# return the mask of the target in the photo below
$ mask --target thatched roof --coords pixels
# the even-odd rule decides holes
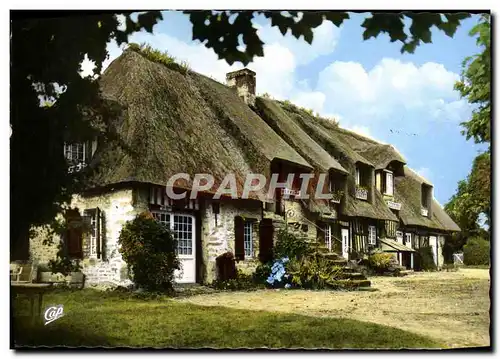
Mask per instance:
[[[334,170],[346,174],[348,172],[327,152],[306,133],[294,120],[289,117],[285,111],[281,108],[277,102],[259,97],[255,104],[260,115],[278,134],[310,163],[316,168],[326,172],[330,170]]]
[[[338,126],[326,120],[322,120],[299,108],[285,103],[277,102],[290,119],[294,120],[303,130],[343,166],[347,162],[360,162],[370,166],[374,166],[370,161],[353,150],[349,142],[344,139],[339,130]]]
[[[216,178],[215,190],[227,173],[235,173],[240,194],[247,173],[261,173],[267,176],[270,172],[270,163],[274,158],[286,161],[311,169],[311,165],[282,139],[229,88],[206,77],[192,72],[185,74],[149,60],[133,50],[127,50],[111,63],[100,79],[101,90],[106,98],[111,98],[122,106],[122,115],[113,123],[120,146],[115,143],[106,143],[97,155],[100,165],[92,183],[101,186],[118,182],[135,181],[164,185],[169,177],[177,173],[188,173],[192,178],[195,173],[210,173]],[[188,189],[192,183],[184,183]]]
[[[460,227],[457,225],[445,211],[443,207],[441,205],[437,200],[433,199],[432,207],[433,209],[433,215],[446,231],[450,231],[459,232],[461,231]]]
[[[429,185],[429,182],[424,179],[406,165],[404,168],[404,177],[395,177],[395,195],[397,195],[402,205],[400,212],[400,218],[405,225],[412,226],[425,227],[438,230],[451,231],[460,231],[460,229],[446,213],[434,198],[432,204],[431,218],[426,217],[421,215],[421,189],[423,183]]]
[[[295,126],[299,127],[311,138],[318,144],[348,172],[347,181],[349,190],[346,199],[343,214],[350,216],[354,216],[378,219],[398,221],[398,218],[394,214],[387,206],[383,199],[382,195],[375,190],[374,205],[366,201],[356,199],[353,194],[355,185],[354,183],[355,163],[360,162],[372,167],[372,163],[352,149],[350,142],[345,133],[335,124],[326,119],[319,118],[298,107],[282,102],[266,100],[260,100],[260,106],[266,108],[277,121],[282,121],[288,123],[290,127]]]

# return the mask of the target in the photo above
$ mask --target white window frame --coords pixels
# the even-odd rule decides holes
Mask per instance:
[[[327,247],[330,252],[332,249],[332,242],[331,229],[331,225],[329,224],[325,224],[324,230],[325,234],[325,244]]]
[[[355,179],[357,187],[358,186],[360,185],[360,171],[359,167],[356,167],[356,174]]]
[[[371,225],[369,225],[368,228],[368,244],[371,245],[376,245],[376,227]]]
[[[405,233],[405,244],[410,243],[411,243],[411,233]]]
[[[153,218],[159,222],[167,225],[174,235],[175,236],[174,230],[175,226],[174,216],[178,216],[189,217],[191,220],[191,235],[193,236],[191,244],[191,254],[179,254],[179,243],[177,246],[176,251],[178,258],[182,259],[183,258],[195,258],[196,252],[195,243],[196,227],[196,223],[193,215],[184,213],[164,211],[152,211]],[[167,216],[169,216],[169,222],[166,221]]]
[[[85,162],[86,154],[86,147],[84,143],[65,143],[64,146],[64,154],[66,159],[73,164],[74,163],[78,164],[79,163]],[[82,148],[82,159],[74,158],[72,156],[73,153],[72,148],[74,146],[81,146]],[[68,157],[67,153],[68,154],[69,152],[70,156]],[[79,152],[77,148],[77,153]]]
[[[253,223],[250,221],[245,221],[244,224],[244,254],[245,258],[252,258],[253,256]]]
[[[396,239],[399,243],[400,238],[401,240],[401,244],[404,244],[404,239],[403,232],[401,231],[396,231]]]
[[[385,192],[384,194],[388,195],[393,196],[394,192],[394,177],[392,172],[390,171],[385,170]],[[390,185],[389,184],[389,178],[391,178]]]

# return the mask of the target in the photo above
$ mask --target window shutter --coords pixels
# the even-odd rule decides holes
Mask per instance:
[[[106,229],[105,212],[101,210],[99,211],[100,215],[99,220],[98,218],[100,229],[100,235],[99,240],[100,246],[99,248],[101,259],[106,259]]]
[[[84,220],[88,229],[92,232],[94,230],[91,226],[90,228],[91,223],[91,219],[95,216],[96,216],[96,209],[88,209],[84,210]],[[91,248],[91,233],[85,233],[85,240],[83,244],[83,249],[82,247],[84,257],[88,257],[90,256]]]
[[[89,164],[91,160],[92,156],[92,143],[91,141],[87,141],[83,143],[84,153],[84,159],[86,164]]]
[[[393,174],[391,173],[386,173],[386,182],[387,180],[386,189],[386,193],[389,195],[393,195]]]
[[[68,254],[70,258],[80,258],[82,255],[82,231],[81,227],[73,227],[69,228],[66,234],[66,239]]]
[[[244,258],[244,221],[242,217],[238,216],[236,216],[234,222],[235,230],[234,228],[235,236],[235,258],[238,260],[243,260]]]
[[[96,246],[97,258],[101,258],[101,210],[98,208],[96,208],[96,214],[95,212],[96,218]]]
[[[376,188],[381,192],[382,192],[381,181],[381,173],[379,172],[380,173],[376,173]]]

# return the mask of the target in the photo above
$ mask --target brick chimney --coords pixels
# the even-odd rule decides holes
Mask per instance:
[[[240,70],[227,73],[226,78],[227,85],[232,88],[236,88],[239,97],[243,99],[247,105],[252,106],[256,105],[255,104],[256,74],[255,72],[245,68]]]

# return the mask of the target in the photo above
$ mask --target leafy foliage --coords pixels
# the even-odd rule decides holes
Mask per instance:
[[[377,273],[383,273],[389,269],[393,263],[394,258],[392,254],[388,253],[381,252],[377,252],[372,254],[368,257],[368,263],[369,267]]]
[[[466,98],[468,102],[475,107],[472,113],[472,118],[468,121],[461,124],[465,129],[462,133],[466,135],[467,139],[474,138],[476,143],[490,142],[491,138],[491,128],[490,124],[491,118],[491,47],[490,40],[491,34],[490,19],[489,15],[483,15],[480,21],[470,32],[470,36],[477,36],[477,45],[482,48],[482,52],[473,56],[468,57],[464,60],[462,65],[463,69],[460,80],[455,85],[455,89],[458,90],[462,98]]]
[[[124,260],[131,270],[134,283],[143,289],[153,292],[171,290],[174,278],[174,269],[180,269],[180,264],[177,257],[176,250],[176,242],[171,232],[162,224],[156,221],[150,213],[142,213],[133,220],[126,223],[120,233],[118,244],[121,246],[119,250]]]
[[[326,20],[339,27],[349,16],[348,12],[319,11],[218,11],[207,10],[203,11],[183,11],[188,14],[193,25],[193,40],[199,40],[208,48],[213,49],[220,59],[225,59],[230,65],[237,61],[246,65],[252,61],[255,56],[264,56],[263,44],[252,21],[256,16],[263,16],[271,20],[271,25],[277,27],[284,36],[289,32],[298,39],[302,37],[307,43],[311,44],[314,37],[313,30],[319,26]],[[401,52],[413,53],[415,49],[421,42],[430,43],[432,39],[431,28],[434,26],[450,37],[454,35],[461,21],[469,17],[469,13],[450,13],[444,14],[404,12],[400,13],[373,13],[360,25],[364,28],[363,37],[364,41],[383,33],[388,33],[391,42],[398,41],[402,43]],[[404,19],[408,19],[411,24],[408,35],[404,30]],[[238,49],[241,44],[244,49]]]
[[[85,54],[95,65],[94,74],[101,73],[102,63],[107,57],[106,45],[113,38],[120,44],[126,41],[131,33],[144,29],[151,32],[154,24],[163,17],[160,12],[152,11],[138,15],[137,21],[132,20],[129,13],[125,14],[125,29],[118,30],[119,22],[113,13],[105,13],[82,16],[58,16],[43,18],[20,17],[14,12],[11,17],[10,123],[13,131],[10,139],[11,169],[11,199],[10,218],[12,258],[27,259],[30,227],[50,223],[61,212],[64,204],[70,200],[72,193],[82,190],[84,177],[90,169],[76,173],[68,173],[68,164],[64,158],[63,147],[65,142],[81,142],[90,140],[105,131],[108,117],[112,115],[105,101],[99,98],[98,84],[91,75],[83,78],[79,74]],[[91,112],[98,112],[102,123],[99,129],[86,119]],[[47,102],[53,105],[46,106]]]
[[[426,247],[421,247],[417,249],[417,254],[415,259],[416,263],[415,262],[415,267],[421,270],[423,270],[432,271],[437,269],[434,260],[432,247],[428,246],[424,246]]]
[[[482,229],[478,223],[479,216],[483,213],[486,217],[486,224],[490,226],[491,216],[491,157],[488,151],[477,156],[474,162],[470,173],[467,179],[459,182],[457,193],[453,195],[449,202],[445,206],[445,210],[450,216],[460,227],[463,232],[457,236],[462,237],[454,239],[463,245],[464,242],[463,238],[468,238],[470,236],[481,236],[489,238],[489,232]]]
[[[306,238],[294,235],[293,233],[289,232],[285,229],[280,229],[277,235],[277,240],[274,248],[274,252],[275,258],[279,258],[286,257],[292,259],[296,258],[300,258],[310,253],[311,253],[311,247],[307,241]]]
[[[254,289],[260,287],[262,282],[259,282],[254,279],[254,276],[244,273],[240,270],[238,270],[235,278],[222,280],[216,280],[211,283],[210,286],[215,289],[224,290],[245,290]]]
[[[186,61],[182,61],[179,63],[176,62],[176,58],[171,55],[166,51],[162,51],[155,49],[150,45],[146,43],[137,44],[132,42],[127,48],[138,53],[145,57],[151,61],[159,63],[171,69],[175,70],[184,74],[188,73],[190,69],[189,65]]]
[[[464,265],[490,265],[490,242],[482,238],[474,237],[468,240],[466,246],[465,244],[463,248],[464,258]]]
[[[309,289],[323,289],[336,286],[335,281],[341,278],[343,272],[340,266],[332,264],[332,262],[323,256],[317,255],[310,255],[297,259],[292,259],[287,267],[292,279],[292,283],[296,286]]]

